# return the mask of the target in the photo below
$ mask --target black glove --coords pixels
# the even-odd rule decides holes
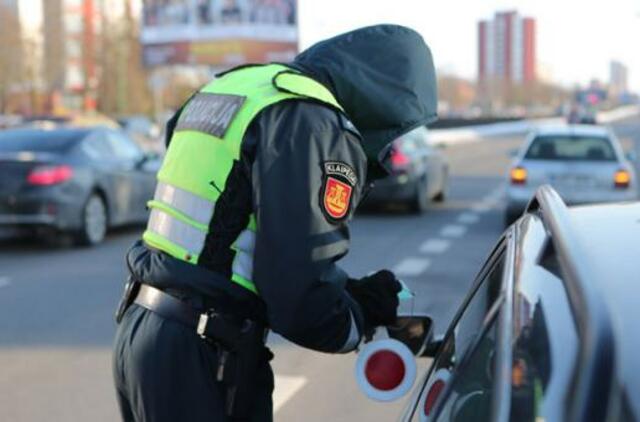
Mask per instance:
[[[385,326],[394,324],[397,317],[397,310],[399,303],[397,295],[402,289],[402,286],[393,273],[387,270],[381,270],[372,275],[363,278],[358,280],[350,279],[347,281],[346,290],[356,301],[361,306],[367,330],[380,326]]]

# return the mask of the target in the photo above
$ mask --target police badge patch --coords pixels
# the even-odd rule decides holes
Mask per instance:
[[[342,162],[325,162],[323,165],[323,171],[324,175],[320,201],[321,208],[326,218],[332,223],[337,223],[346,218],[349,214],[353,190],[357,183],[357,177],[352,167]]]

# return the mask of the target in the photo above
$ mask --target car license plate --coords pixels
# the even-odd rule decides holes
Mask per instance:
[[[593,178],[589,176],[585,175],[551,175],[550,178],[551,183],[554,185],[573,188],[591,188],[595,186],[595,182]]]

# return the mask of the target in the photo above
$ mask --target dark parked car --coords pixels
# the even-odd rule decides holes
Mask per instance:
[[[35,129],[14,129],[0,132],[0,229],[13,229],[33,231],[39,234],[53,235],[63,232],[72,234],[79,243],[93,245],[102,241],[108,228],[120,225],[145,221],[147,216],[146,201],[152,198],[155,184],[155,174],[160,164],[158,157],[145,154],[136,144],[121,131],[101,127],[85,128],[72,128],[62,127],[49,130]]]
[[[138,142],[146,144],[162,144],[159,142],[160,131],[157,125],[152,120],[145,116],[141,115],[136,115],[134,116],[130,116],[118,118],[117,120],[119,124],[126,133]]]
[[[489,257],[435,353],[433,364],[416,390],[403,417],[404,421],[631,421],[640,418],[640,331],[638,327],[640,316],[638,279],[640,272],[640,202],[566,207],[556,192],[546,185],[538,191],[523,217],[507,230]]]
[[[581,108],[576,108],[571,111],[567,117],[567,124],[577,124],[594,125],[598,124],[595,110],[591,109]]]
[[[391,175],[376,182],[375,185],[366,198],[366,204],[372,204],[392,202],[403,202],[408,204],[413,211],[422,212],[426,210],[431,201],[441,202],[445,200],[448,180],[448,164],[440,149],[431,145],[428,138],[428,131],[426,127],[419,127],[394,141],[391,147],[390,158]]]

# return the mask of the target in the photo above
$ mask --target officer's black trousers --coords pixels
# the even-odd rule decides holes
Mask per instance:
[[[113,368],[118,403],[124,421],[149,422],[179,421],[196,422],[228,421],[224,411],[224,390],[221,384],[215,381],[215,372],[217,364],[217,354],[215,348],[199,338],[193,329],[174,321],[168,320],[134,304],[126,312],[118,328],[114,345]],[[251,421],[269,421],[273,420],[272,409],[273,374],[266,358],[255,378],[256,386],[252,402],[246,405],[253,407]]]

